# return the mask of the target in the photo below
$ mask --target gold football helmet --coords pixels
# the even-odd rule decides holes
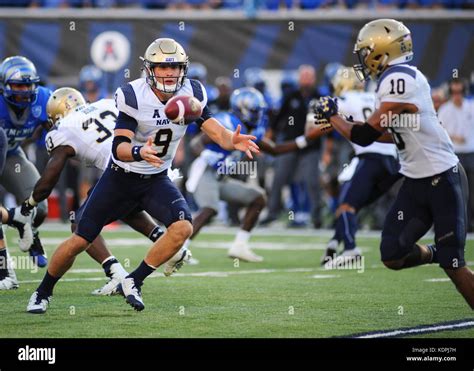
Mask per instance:
[[[370,77],[375,79],[390,65],[408,62],[413,58],[413,48],[410,30],[401,22],[391,19],[379,19],[370,22],[363,26],[358,35],[354,48],[354,52],[358,57],[359,63],[353,66],[358,78],[362,81],[366,80]]]
[[[55,125],[57,121],[64,117],[77,108],[86,104],[86,102],[84,98],[80,92],[73,88],[66,87],[55,90],[48,100],[46,108],[48,117],[48,121],[51,126]]]
[[[146,76],[146,80],[149,85],[164,93],[173,94],[179,90],[182,86],[186,77],[189,63],[189,60],[184,49],[179,43],[172,39],[168,38],[159,38],[152,42],[145,51],[145,55],[139,58],[142,60]],[[180,69],[180,76],[174,77],[156,76],[154,73],[154,67],[159,66],[164,67],[177,65]],[[165,80],[175,78],[177,83],[173,84],[165,84]]]
[[[335,96],[339,96],[343,93],[347,91],[356,90],[364,90],[364,83],[358,79],[355,72],[353,68],[344,66],[340,66],[336,72],[331,81],[334,90],[333,95]]]

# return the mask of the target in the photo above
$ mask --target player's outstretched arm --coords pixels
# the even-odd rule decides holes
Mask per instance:
[[[416,113],[418,109],[415,105],[409,103],[389,102],[383,102],[380,106],[369,118],[366,122],[351,122],[341,115],[338,114],[337,100],[330,97],[325,97],[320,100],[316,106],[315,113],[318,119],[327,119],[337,131],[347,139],[356,144],[363,146],[367,146],[379,139],[390,126],[390,118],[396,117],[396,115],[407,113]]]
[[[238,150],[244,152],[249,158],[253,158],[252,152],[259,153],[259,147],[253,141],[257,137],[250,135],[240,134],[241,127],[239,124],[235,132],[233,132],[227,129],[214,118],[210,118],[203,123],[200,129],[211,138],[214,142],[218,144],[224,149],[232,151],[233,150]]]
[[[39,203],[48,198],[58,181],[62,171],[64,168],[69,158],[75,156],[75,151],[70,145],[61,145],[52,150],[49,160],[40,178],[35,185],[34,189],[29,198],[24,201],[21,207],[21,213],[24,215],[28,215],[33,208]]]

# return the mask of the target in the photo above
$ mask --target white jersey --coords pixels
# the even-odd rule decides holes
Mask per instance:
[[[128,171],[141,174],[153,174],[158,173],[170,168],[178,147],[180,140],[185,134],[187,126],[181,126],[172,122],[166,118],[164,111],[166,102],[161,102],[149,86],[144,78],[140,78],[124,85],[116,91],[116,105],[118,110],[133,118],[137,124],[135,131],[135,135],[131,142],[133,146],[140,145],[145,145],[149,136],[153,137],[157,154],[164,162],[159,168],[157,168],[145,161],[136,162],[123,162],[113,158],[113,161],[119,166]],[[201,83],[196,80],[185,79],[182,87],[174,96],[194,96],[200,101],[203,109],[207,106],[207,94],[205,89]]]
[[[390,131],[399,153],[401,168],[400,172],[407,177],[417,179],[432,176],[443,172],[456,165],[459,161],[453,150],[453,145],[446,131],[439,121],[435,111],[431,97],[430,87],[426,78],[416,67],[405,65],[396,65],[390,67],[380,76],[376,92],[377,96],[376,109],[384,102],[390,102],[411,103],[418,108],[417,114],[402,114],[396,117],[387,117],[386,127],[390,127]]]
[[[110,157],[113,137],[113,133],[118,112],[112,99],[103,99],[94,103],[83,106],[59,121],[58,125],[53,130],[49,131],[46,137],[46,146],[49,153],[58,146],[69,146],[73,148],[75,152],[75,157],[90,167],[95,167],[102,170],[106,169]]]
[[[352,116],[355,121],[362,122],[366,122],[373,112],[374,110],[376,98],[374,93],[358,91],[349,91],[342,94],[338,99],[338,104],[340,112],[347,116]],[[375,142],[365,147],[356,144],[351,142],[352,145],[357,156],[366,153],[374,153],[392,156],[396,158],[398,157],[396,147],[393,143],[387,143]]]

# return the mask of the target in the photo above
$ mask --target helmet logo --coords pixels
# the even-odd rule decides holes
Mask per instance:
[[[21,71],[18,69],[16,69],[9,79],[11,79],[18,80],[22,78]]]

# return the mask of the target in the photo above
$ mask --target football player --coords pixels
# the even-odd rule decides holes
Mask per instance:
[[[382,233],[382,238],[380,247],[383,264],[390,269],[399,270],[430,263],[438,263],[443,269],[470,306],[474,310],[474,274],[466,265],[464,256],[467,216],[467,177],[454,152],[452,143],[446,131],[439,122],[431,99],[429,83],[421,71],[407,63],[414,57],[410,30],[400,22],[392,19],[379,19],[367,23],[359,32],[354,50],[360,62],[353,67],[361,80],[373,79],[377,82],[376,97],[376,109],[365,122],[350,122],[338,113],[337,100],[330,97],[322,98],[316,108],[316,118],[329,120],[333,127],[345,137],[358,145],[367,146],[378,140],[385,140],[388,132],[397,147],[404,181],[393,205],[387,215]],[[434,224],[435,242],[425,246],[418,242]]]
[[[26,216],[42,201],[50,195],[58,180],[63,169],[70,158],[76,158],[86,165],[104,171],[107,167],[111,151],[114,129],[118,112],[113,99],[103,99],[88,105],[81,93],[73,88],[60,88],[52,93],[47,105],[47,110],[50,129],[45,140],[50,159],[46,167],[28,199],[24,201],[21,207],[21,214]],[[99,235],[87,250],[88,254],[103,267],[105,274],[111,280],[103,287],[92,292],[96,295],[112,295],[121,279],[128,274],[122,266],[106,247],[103,238]],[[124,217],[122,220],[154,242],[164,233],[145,211],[137,210]],[[80,207],[71,217],[72,231],[76,230],[76,225],[80,221],[84,207]],[[169,269],[175,267],[171,263]]]
[[[33,163],[28,160],[20,145],[27,139],[33,137],[47,125],[46,103],[51,93],[49,89],[38,86],[40,79],[32,62],[23,56],[14,56],[5,59],[0,66],[0,125],[4,128],[8,141],[8,149],[6,159],[5,168],[0,178],[0,182],[6,190],[14,195],[18,205],[30,194],[36,182],[39,178],[39,174]],[[30,256],[39,267],[46,267],[47,259],[40,241],[37,229],[47,216],[47,200],[39,204],[33,223],[34,233],[34,239],[29,251]]]
[[[396,181],[401,178],[396,148],[393,143],[383,143],[375,142],[365,147],[352,143],[355,155],[350,164],[344,170],[339,177],[343,182],[339,197],[339,205],[336,212],[335,234],[329,242],[325,253],[320,262],[324,265],[336,266],[350,259],[360,259],[361,251],[356,245],[356,238],[357,224],[356,215],[359,210],[373,202],[389,190]],[[364,83],[359,80],[351,67],[341,66],[336,73],[331,81],[334,91],[334,95],[338,97],[339,112],[354,120],[364,122],[374,112],[375,100],[375,94],[370,92],[364,92]],[[342,240],[344,244],[344,249],[340,258],[336,259],[338,245]]]
[[[193,233],[190,239],[194,238],[203,226],[209,223],[212,218],[217,214],[220,200],[245,205],[247,209],[241,228],[228,252],[228,256],[249,262],[261,262],[263,258],[255,254],[250,248],[248,243],[251,231],[258,220],[259,214],[266,204],[265,191],[257,185],[245,182],[241,180],[231,178],[227,175],[239,166],[241,154],[224,149],[214,142],[204,133],[193,140],[192,145],[194,152],[200,154],[191,167],[189,179],[186,184],[187,190],[192,193],[200,209],[193,222]],[[317,135],[314,131],[311,138],[299,137],[294,141],[276,144],[265,136],[266,105],[263,94],[251,86],[233,91],[230,100],[231,112],[220,112],[215,116],[227,129],[234,131],[238,126],[242,126],[242,132],[251,133],[256,137],[255,141],[263,152],[276,155],[305,148],[309,140],[314,139]],[[189,244],[189,239],[185,245]]]
[[[19,246],[21,250],[26,251],[28,250],[33,242],[33,233],[31,227],[31,220],[28,220],[28,225],[24,219],[21,223],[17,218],[26,219],[17,212],[15,216],[15,210],[10,211],[0,206],[0,290],[8,290],[15,289],[19,287],[16,275],[11,262],[5,240],[3,230],[3,223],[8,224],[17,228],[20,234]],[[2,174],[5,166],[7,150],[7,138],[4,130],[0,127],[0,175]]]
[[[167,229],[166,233],[155,242],[139,266],[122,281],[119,288],[128,303],[139,312],[145,308],[140,291],[144,280],[160,266],[176,254],[193,232],[191,213],[184,197],[167,175],[180,141],[186,131],[186,126],[173,123],[164,114],[165,103],[175,95],[194,96],[201,102],[203,109],[202,116],[197,121],[197,126],[224,149],[243,151],[252,159],[252,152],[258,153],[258,146],[252,141],[256,137],[240,133],[240,126],[233,132],[227,129],[212,117],[207,106],[207,96],[203,85],[197,81],[187,79],[188,57],[182,46],[173,39],[159,38],[149,45],[142,59],[146,76],[126,84],[116,90],[115,99],[119,113],[114,132],[111,161],[88,198],[74,234],[57,248],[43,280],[31,297],[26,310],[31,313],[45,313],[55,284],[73,264],[76,255],[87,249],[108,222],[123,217],[139,206],[154,218],[163,222]]]

